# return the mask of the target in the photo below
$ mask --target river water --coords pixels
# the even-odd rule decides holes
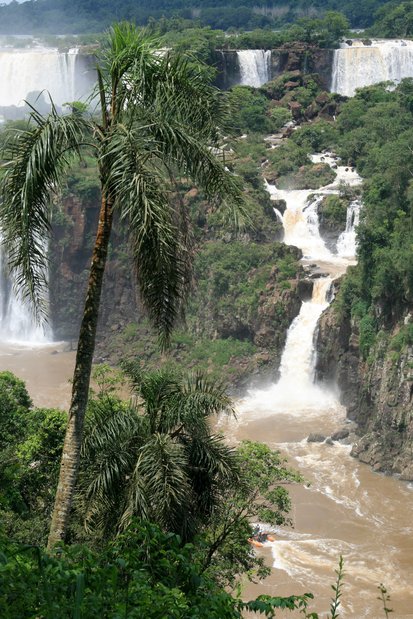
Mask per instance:
[[[339,192],[340,181],[354,187],[362,182],[355,171],[338,166],[334,183],[317,191],[279,190],[275,186],[266,185],[273,199],[285,199],[287,207],[283,216],[284,242],[302,248],[304,265],[316,265],[323,275],[315,279],[312,300],[303,303],[300,313],[290,327],[280,369],[280,380],[266,389],[253,391],[239,404],[237,421],[223,422],[226,434],[234,441],[246,439],[261,441],[282,452],[291,465],[300,470],[309,486],[291,486],[293,528],[276,528],[276,540],[261,551],[273,569],[269,578],[259,584],[246,586],[244,597],[252,597],[258,594],[287,595],[312,592],[316,598],[312,608],[326,618],[339,556],[343,555],[346,574],[340,616],[357,619],[363,617],[374,619],[384,616],[377,586],[383,582],[391,596],[392,617],[402,619],[413,618],[413,490],[408,484],[376,473],[350,456],[351,445],[306,442],[309,433],[321,433],[327,436],[346,425],[345,409],[340,405],[336,391],[314,383],[315,350],[314,337],[318,318],[331,300],[329,293],[331,282],[355,262],[357,226],[361,204],[356,199],[349,205],[346,226],[334,249],[327,248],[319,233],[317,207],[323,195]],[[324,154],[312,156],[314,162],[324,161],[335,167],[334,157]]]
[[[320,195],[310,198],[310,194],[337,193],[340,179],[353,186],[361,181],[353,171],[338,167],[335,183],[317,191],[278,191],[275,187],[267,186],[272,196],[287,200],[287,209],[283,217],[285,241],[302,248],[306,265],[316,263],[323,275],[316,279],[312,299],[303,304],[299,315],[290,327],[282,359],[280,380],[266,389],[252,392],[239,404],[237,420],[222,421],[222,427],[233,442],[246,439],[262,441],[284,453],[290,464],[300,470],[308,485],[291,486],[293,528],[276,528],[276,541],[260,550],[274,570],[263,583],[245,585],[244,598],[250,598],[259,594],[286,595],[312,592],[316,598],[312,608],[326,618],[339,556],[344,557],[346,575],[343,590],[343,603],[340,616],[355,619],[384,617],[377,587],[382,581],[390,592],[394,619],[413,619],[413,488],[399,480],[374,473],[369,468],[350,457],[350,446],[337,443],[307,443],[307,436],[314,431],[329,435],[345,425],[345,410],[339,403],[336,393],[314,383],[314,334],[319,316],[328,303],[330,283],[355,261],[355,232],[360,204],[354,202],[349,209],[346,228],[332,252],[326,247],[318,232],[317,202]],[[64,342],[39,345],[2,342],[0,346],[0,370],[11,370],[25,381],[35,405],[67,408],[70,396],[70,384],[75,354]],[[323,154],[323,159],[332,164],[334,160]],[[294,617],[291,612],[277,617]]]

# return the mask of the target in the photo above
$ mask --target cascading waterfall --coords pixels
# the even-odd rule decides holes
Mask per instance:
[[[237,54],[240,70],[241,84],[251,86],[258,88],[271,79],[271,50],[239,50]]]
[[[299,247],[303,252],[303,260],[307,263],[321,263],[328,275],[314,279],[313,295],[310,301],[303,302],[299,314],[290,326],[280,366],[280,380],[268,389],[252,391],[249,398],[241,405],[240,410],[251,410],[251,406],[257,411],[302,416],[304,409],[307,415],[313,413],[317,415],[320,409],[333,408],[337,406],[336,394],[320,387],[314,383],[315,350],[313,340],[319,317],[330,301],[328,293],[334,277],[344,272],[349,264],[354,261],[356,249],[356,227],[358,223],[361,204],[356,199],[348,206],[346,230],[339,237],[334,255],[328,248],[319,233],[318,206],[325,195],[339,194],[342,181],[353,186],[357,185],[362,181],[355,171],[343,166],[337,166],[336,158],[331,153],[315,154],[311,158],[314,163],[322,161],[335,167],[336,178],[333,183],[316,191],[312,190],[280,190],[266,182],[266,188],[273,200],[285,200],[286,208],[282,217],[285,244]]]
[[[61,106],[65,103],[83,98],[90,94],[95,77],[87,74],[76,47],[64,53],[52,48],[4,49],[0,51],[0,107],[22,106],[29,93],[44,91],[46,101],[48,101],[48,92],[56,105]]]
[[[331,91],[347,96],[353,96],[356,89],[384,81],[400,82],[404,78],[413,76],[413,41],[405,40],[372,40],[370,45],[366,45],[361,41],[353,40],[350,45],[343,42],[339,49],[335,50],[333,59]]]
[[[312,298],[302,304],[300,312],[291,325],[288,332],[287,339],[280,366],[280,378],[278,382],[265,390],[255,390],[251,392],[250,397],[240,407],[241,411],[250,410],[252,400],[255,412],[262,413],[270,408],[272,413],[301,416],[305,409],[307,416],[313,412],[318,413],[320,406],[330,406],[334,404],[334,395],[324,391],[314,383],[314,373],[315,359],[313,337],[319,317],[324,309],[328,306],[327,297],[332,281],[331,277],[321,277],[315,280]]]
[[[35,319],[29,305],[14,288],[13,283],[13,279],[7,274],[6,267],[6,258],[4,250],[0,248],[0,340],[26,344],[45,344],[51,341],[51,332],[47,325],[38,324]]]
[[[356,250],[356,229],[359,223],[360,218],[361,202],[358,200],[353,200],[350,204],[347,210],[346,223],[346,229],[339,237],[337,241],[337,253],[340,257],[347,258],[351,258],[355,256]]]
[[[95,76],[75,47],[64,53],[52,48],[33,47],[29,49],[0,48],[0,110],[7,116],[7,109],[14,106],[22,107],[29,94],[44,91],[44,98],[47,103],[49,94],[56,105],[61,106],[65,103],[83,98],[89,95],[92,90]],[[12,278],[7,275],[4,251],[0,248],[0,340],[34,344],[44,344],[51,340],[51,332],[49,328],[36,322],[28,303],[15,291]]]

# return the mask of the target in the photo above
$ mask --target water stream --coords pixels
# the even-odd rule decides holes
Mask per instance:
[[[346,42],[341,43],[340,49],[335,50],[333,59],[331,91],[347,96],[353,96],[356,89],[384,81],[400,82],[404,78],[413,77],[413,41],[407,40],[383,40],[370,40],[367,45],[358,40],[350,41],[350,45]]]
[[[257,88],[268,82],[271,78],[271,50],[242,50],[237,52],[238,61],[240,70],[241,84],[252,86]]]
[[[46,320],[42,321],[36,320],[34,316],[33,310],[29,303],[15,287],[15,278],[8,273],[7,262],[7,256],[4,249],[0,246],[0,342],[7,343],[16,343],[29,346],[38,345],[44,345],[50,343],[52,339],[52,331]],[[47,246],[45,243],[45,252],[47,252]]]
[[[282,358],[278,382],[263,390],[253,390],[239,405],[238,422],[230,422],[226,432],[234,439],[260,440],[282,451],[310,484],[308,487],[292,486],[294,528],[277,528],[277,540],[262,551],[274,569],[268,579],[255,586],[249,585],[244,593],[246,597],[264,593],[272,595],[287,595],[312,591],[317,598],[312,610],[328,611],[332,583],[340,554],[344,556],[346,575],[341,616],[354,619],[364,617],[375,619],[384,616],[376,587],[383,581],[392,595],[393,617],[406,619],[413,616],[413,527],[411,517],[413,510],[413,491],[407,484],[373,473],[370,468],[350,457],[350,445],[307,442],[307,436],[313,431],[328,436],[346,423],[344,408],[340,405],[336,390],[314,383],[315,350],[314,337],[318,319],[330,300],[329,290],[333,279],[343,273],[349,265],[355,262],[356,244],[356,230],[361,204],[356,200],[349,205],[346,228],[340,236],[334,249],[330,251],[319,234],[317,207],[323,195],[339,192],[340,180],[354,186],[361,182],[355,171],[338,166],[334,183],[316,191],[282,191],[273,186],[266,185],[273,199],[284,199],[287,205],[283,218],[286,243],[302,248],[304,265],[317,264],[322,273],[315,281],[311,300],[303,303],[299,314],[290,327]],[[333,155],[313,155],[313,161],[324,161],[336,165]],[[291,617],[290,612],[279,617]]]
[[[29,48],[0,48],[0,107],[5,108],[13,106],[21,107],[30,93],[44,93],[44,98],[47,103],[50,95],[56,105],[61,106],[67,102],[83,99],[91,93],[95,80],[95,74],[91,69],[87,59],[79,53],[77,48],[73,48],[64,53],[56,49],[37,46]]]

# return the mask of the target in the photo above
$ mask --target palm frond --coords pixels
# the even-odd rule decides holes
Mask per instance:
[[[176,532],[182,531],[183,523],[191,519],[192,490],[190,481],[187,474],[187,463],[185,450],[183,446],[175,441],[169,436],[156,433],[152,438],[141,450],[142,457],[139,472],[146,480],[151,509],[155,520],[168,530]]]
[[[238,487],[242,482],[241,469],[236,451],[225,444],[221,436],[208,435],[210,436],[192,437],[184,442],[186,448],[192,486],[196,500],[194,504],[197,510],[198,518],[202,521],[210,516],[213,510],[218,507],[229,490]]]
[[[121,124],[111,137],[105,156],[109,168],[107,182],[108,190],[118,197],[117,205],[120,209],[122,217],[128,222],[132,251],[142,298],[151,319],[160,336],[161,345],[167,345],[173,328],[181,312],[183,303],[187,296],[191,277],[190,256],[179,227],[174,224],[175,214],[164,188],[167,183],[163,171],[154,165],[159,153],[159,143],[154,139],[143,139],[145,126],[128,127]]]
[[[127,405],[116,398],[111,396],[105,396],[107,397],[95,399],[90,403],[85,425],[85,433],[84,440],[82,444],[81,457],[87,461],[93,459],[109,445],[116,445],[115,450],[127,441],[136,441],[138,436],[144,436],[147,432],[145,420]]]
[[[150,520],[151,512],[150,497],[148,491],[148,481],[142,473],[141,469],[142,453],[140,453],[135,465],[133,473],[130,479],[124,507],[119,523],[119,530],[125,530],[134,516],[145,520]]]
[[[106,106],[110,109],[112,116],[117,117],[132,104],[136,103],[136,91],[140,98],[147,88],[147,83],[152,81],[160,59],[158,51],[159,45],[158,39],[143,29],[139,29],[131,23],[123,22],[113,25],[108,32],[107,45],[103,47],[98,59],[98,70],[103,78],[103,82],[99,87],[100,92],[104,91],[109,97],[106,101]]]
[[[206,418],[213,415],[226,414],[235,416],[235,411],[232,400],[228,394],[226,384],[221,381],[212,378],[201,372],[189,373],[183,385],[183,414],[188,415],[193,410],[198,417]]]
[[[46,241],[50,232],[50,194],[60,186],[62,175],[71,163],[75,155],[80,156],[79,145],[87,128],[87,122],[79,115],[59,116],[52,104],[52,111],[46,118],[33,109],[31,115],[32,124],[27,129],[14,132],[6,142],[3,155],[5,174],[2,183],[0,209],[0,226],[4,244],[7,250],[9,268],[14,274],[15,285],[18,291],[33,304],[35,314],[39,319],[44,311],[44,293],[47,283],[47,260]]]

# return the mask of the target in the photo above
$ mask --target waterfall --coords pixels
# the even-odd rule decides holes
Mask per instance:
[[[47,102],[49,92],[56,105],[60,106],[69,101],[79,100],[90,94],[94,80],[94,76],[86,74],[86,69],[76,47],[65,53],[52,48],[4,49],[0,51],[0,107],[22,106],[29,93],[43,91]]]
[[[275,214],[278,221],[282,224],[283,224],[283,217],[280,211],[277,209],[273,207],[273,210]]]
[[[252,86],[257,88],[268,82],[271,78],[271,50],[242,50],[237,52],[241,78],[241,84]]]
[[[384,81],[400,82],[404,78],[413,76],[413,41],[405,40],[373,40],[369,46],[360,41],[353,40],[351,45],[342,42],[340,49],[335,50],[333,61],[331,91],[347,96],[353,96],[356,89]]]
[[[314,345],[314,334],[320,315],[328,305],[328,294],[332,281],[332,277],[320,277],[314,281],[313,295],[310,301],[303,302],[299,314],[292,323],[288,331],[286,343],[281,360],[279,381],[268,389],[251,391],[250,396],[245,403],[240,406],[240,411],[251,410],[251,404],[255,411],[266,411],[270,410],[274,413],[301,416],[304,409],[307,414],[318,414],[320,408],[334,405],[334,395],[321,389],[314,381],[315,356]]]
[[[313,335],[319,318],[323,310],[328,306],[327,297],[332,281],[330,277],[315,279],[311,300],[302,303],[300,312],[291,325],[287,335],[287,339],[280,366],[280,379],[276,386],[273,402],[277,407],[281,405],[285,408],[299,410],[320,406],[320,400],[326,399],[321,391],[314,383],[314,374],[315,358],[313,340]]]
[[[354,257],[356,253],[356,228],[359,223],[361,206],[361,202],[358,200],[353,200],[350,204],[347,210],[346,223],[345,231],[340,235],[337,241],[337,254],[341,257],[345,258],[350,257]]]
[[[7,274],[6,259],[4,250],[0,248],[0,341],[8,341],[35,344],[43,344],[49,342],[51,338],[51,334],[48,327],[37,323],[29,305],[14,288],[13,279]]]
[[[310,264],[318,263],[325,274],[315,278],[311,300],[303,302],[299,313],[289,328],[280,366],[280,379],[268,389],[251,391],[249,396],[240,407],[241,412],[254,410],[262,414],[266,412],[296,416],[318,416],[321,410],[335,409],[338,405],[335,393],[314,383],[315,352],[314,337],[318,321],[322,313],[328,306],[332,299],[329,293],[333,279],[345,272],[348,265],[354,262],[356,247],[356,227],[358,223],[361,204],[357,199],[348,206],[346,228],[337,241],[337,254],[333,254],[326,246],[319,232],[318,206],[326,195],[339,194],[343,182],[351,186],[359,185],[361,180],[355,171],[344,166],[337,165],[337,159],[331,152],[310,156],[313,163],[324,162],[334,168],[336,177],[333,183],[321,188],[314,195],[314,190],[280,190],[265,181],[266,188],[273,200],[285,200],[286,208],[282,217],[285,243],[299,247],[303,252],[303,263]]]
[[[305,258],[324,260],[330,259],[331,255],[319,233],[318,210],[318,205],[324,196],[316,196],[309,201],[309,196],[314,192],[307,190],[275,190],[277,194],[271,194],[278,199],[285,200],[287,207],[283,216],[283,223],[285,235],[284,242],[288,245],[293,245],[300,248],[303,252]]]

